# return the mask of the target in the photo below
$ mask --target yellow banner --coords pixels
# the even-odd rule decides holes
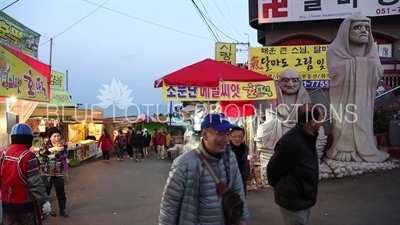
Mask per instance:
[[[52,70],[51,73],[51,89],[62,90],[64,90],[65,86],[65,75],[63,73]]]
[[[30,100],[37,101],[43,101],[48,102],[49,100],[48,85],[47,78],[32,68],[27,64],[23,61],[11,53],[6,49],[0,45],[0,80],[1,84],[0,91],[0,96],[9,97],[14,97],[20,99]]]
[[[218,61],[233,65],[236,65],[236,44],[232,43],[216,43],[215,48],[215,60]]]
[[[212,88],[200,87],[174,86],[167,86],[164,82],[163,89],[163,99],[167,101],[218,101],[241,100],[251,100],[276,99],[276,89],[274,81],[248,82],[233,82],[227,81],[221,83],[219,87]]]
[[[74,103],[73,103],[71,98],[68,92],[64,91],[51,90],[51,95],[50,104],[53,104],[59,106],[74,106]]]
[[[326,62],[326,53],[329,45],[309,45],[307,46],[270,46],[250,48],[249,57],[250,60],[249,65],[249,69],[256,72],[273,77],[274,79],[278,79],[281,72],[286,69],[294,69],[301,75],[303,80],[329,80],[329,75]]]

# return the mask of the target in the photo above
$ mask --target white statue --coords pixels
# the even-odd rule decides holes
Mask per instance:
[[[340,161],[375,162],[382,162],[390,158],[388,153],[377,149],[373,132],[373,125],[374,103],[377,87],[383,73],[383,69],[380,62],[379,55],[375,46],[370,26],[370,19],[362,15],[354,15],[345,19],[340,26],[337,36],[328,49],[327,54],[327,64],[330,77],[330,101],[332,109],[338,113],[333,113],[333,128],[332,132],[333,138],[333,144],[327,153],[328,158]]]
[[[274,151],[275,145],[286,132],[295,126],[297,114],[297,106],[299,106],[307,103],[311,103],[311,99],[308,92],[303,86],[301,77],[294,69],[286,69],[281,73],[276,85],[277,99],[267,100],[266,104],[265,119],[264,123],[259,125],[254,140],[256,142],[257,148],[260,154],[261,169],[264,181],[266,182],[266,167]],[[318,141],[316,145],[319,151],[319,156],[322,157],[322,151],[326,143],[326,136],[323,127],[320,128]]]

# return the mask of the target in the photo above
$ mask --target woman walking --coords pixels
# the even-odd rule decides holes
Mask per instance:
[[[144,153],[146,157],[149,157],[150,149],[149,149],[151,138],[151,137],[148,132],[147,129],[144,129],[144,131],[143,135],[145,140],[144,149]]]
[[[127,142],[125,135],[124,135],[122,130],[119,130],[117,135],[114,141],[114,144],[117,149],[117,153],[118,161],[122,162],[123,160],[123,151],[126,146]]]
[[[113,143],[112,139],[108,133],[106,129],[104,129],[102,134],[97,145],[98,149],[101,145],[103,160],[103,162],[108,163],[109,163],[109,153],[112,147]]]
[[[44,151],[40,154],[42,158],[40,169],[42,175],[42,179],[47,193],[50,197],[51,190],[53,185],[55,187],[56,195],[58,201],[60,214],[64,217],[68,217],[69,216],[66,210],[66,198],[64,184],[65,184],[64,180],[66,173],[68,169],[68,165],[67,161],[68,153],[67,145],[61,141],[61,131],[54,127],[48,129],[48,134],[49,140],[43,145]]]

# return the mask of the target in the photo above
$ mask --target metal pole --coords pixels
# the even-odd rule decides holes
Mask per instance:
[[[66,70],[66,91],[68,91],[68,70]]]
[[[400,88],[400,86],[399,86],[397,87],[396,87],[387,91],[388,92],[385,92],[375,97],[375,99],[379,98],[396,90]]]
[[[169,126],[172,126],[172,114],[173,116],[172,111],[172,101],[170,101],[170,108],[169,112],[170,110],[169,117],[170,117],[169,120]]]
[[[13,2],[0,10],[0,12],[4,11],[4,10],[18,2],[20,0],[17,0]]]
[[[54,39],[50,38],[50,55],[49,64],[51,67],[52,63],[52,52],[53,40]]]

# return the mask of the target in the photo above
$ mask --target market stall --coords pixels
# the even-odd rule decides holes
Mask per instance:
[[[241,123],[246,127],[245,117],[255,115],[254,101],[259,100],[276,99],[276,93],[275,84],[272,78],[254,72],[249,70],[220,62],[210,59],[206,59],[183,68],[156,80],[154,84],[155,88],[163,88],[163,99],[169,101],[189,101],[202,102],[202,107],[196,106],[192,118],[192,124],[191,129],[188,129],[185,135],[186,144],[183,148],[182,152],[192,149],[200,143],[200,137],[199,133],[200,129],[199,125],[206,114],[215,111],[220,111],[234,118],[242,118]],[[209,103],[211,101],[216,101],[221,103],[221,105],[213,108]],[[246,136],[250,137],[254,135],[247,129],[248,132]]]

